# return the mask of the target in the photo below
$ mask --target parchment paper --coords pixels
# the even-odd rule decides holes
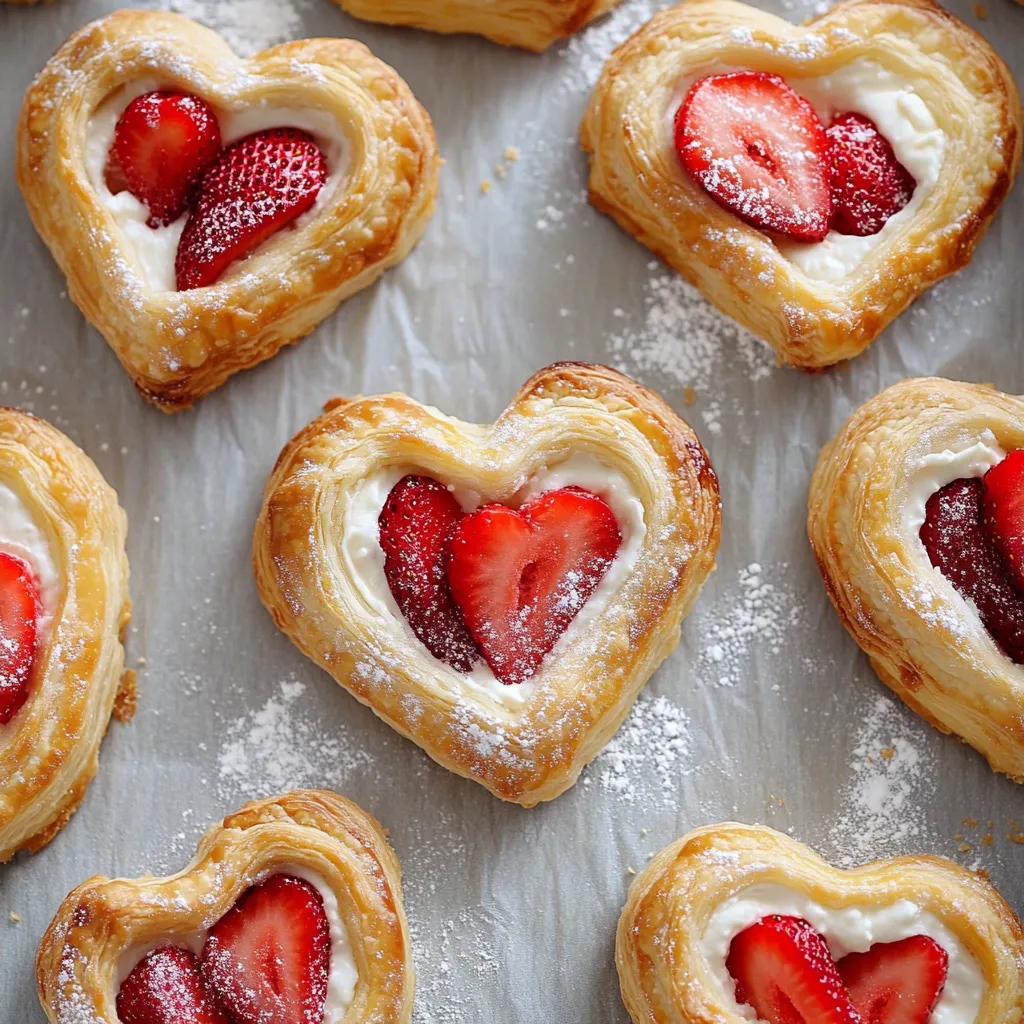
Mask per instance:
[[[578,120],[605,53],[663,2],[640,0],[541,57],[484,43],[356,23],[324,0],[179,0],[250,47],[278,35],[354,35],[401,71],[433,116],[445,160],[439,208],[421,245],[404,265],[343,306],[309,338],[172,419],[141,403],[108,347],[65,297],[64,282],[31,227],[13,178],[13,136],[21,96],[31,77],[74,29],[119,4],[96,0],[59,0],[51,6],[0,7],[0,401],[33,410],[61,427],[95,459],[127,508],[134,612],[128,663],[140,669],[140,709],[131,725],[111,724],[95,780],[79,813],[46,851],[0,868],[0,1022],[39,1024],[32,965],[37,942],[65,892],[92,873],[131,875],[181,868],[204,828],[248,799],[299,784],[336,787],[386,823],[402,862],[418,967],[417,1022],[625,1023],[612,959],[614,928],[631,873],[690,827],[729,818],[770,823],[843,862],[906,851],[936,852],[987,869],[1010,903],[1024,910],[1024,847],[1013,842],[1024,814],[1023,790],[991,772],[977,753],[934,730],[887,694],[829,606],[804,533],[806,488],[819,449],[859,403],[902,377],[933,373],[1024,391],[1018,244],[1023,192],[1013,192],[969,268],[922,299],[853,364],[814,376],[775,368],[769,352],[719,316],[584,200],[585,163],[575,140]],[[567,796],[527,812],[437,767],[314,668],[274,627],[257,599],[250,568],[250,536],[265,478],[283,443],[333,395],[401,390],[465,419],[490,421],[533,370],[562,357],[614,363],[658,390],[697,427],[721,479],[725,522],[719,563],[669,660],[652,680],[622,732]],[[987,19],[967,0],[951,0],[951,9],[989,37],[1019,75],[1024,72],[1024,10],[1005,0],[988,0]],[[759,1],[796,21],[813,14],[809,3]]]

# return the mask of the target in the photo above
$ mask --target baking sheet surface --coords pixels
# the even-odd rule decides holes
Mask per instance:
[[[576,143],[577,122],[605,55],[664,2],[637,0],[544,56],[504,50],[483,41],[382,28],[353,21],[326,0],[177,0],[174,7],[221,30],[243,51],[306,35],[352,35],[401,71],[434,119],[445,162],[438,210],[421,244],[405,264],[345,305],[309,338],[172,419],[142,404],[107,346],[67,300],[64,282],[32,229],[11,173],[19,99],[34,73],[73,30],[118,5],[100,0],[60,0],[52,6],[0,8],[0,401],[34,411],[60,426],[94,458],[129,512],[133,618],[127,663],[140,669],[140,709],[131,725],[112,724],[84,807],[46,851],[0,868],[0,1022],[42,1024],[31,968],[35,947],[64,893],[87,876],[165,872],[184,865],[204,828],[248,799],[296,786],[328,786],[352,798],[384,822],[402,862],[418,975],[416,1022],[624,1023],[612,957],[615,922],[631,875],[656,851],[696,825],[732,818],[784,828],[839,863],[907,851],[938,853],[986,870],[1018,912],[1024,909],[1024,795],[968,748],[932,729],[888,694],[843,629],[826,598],[803,530],[807,484],[819,449],[859,403],[902,377],[933,373],[1024,391],[1019,233],[1024,191],[1012,193],[970,267],[920,300],[855,363],[818,376],[774,368],[774,358],[584,202],[585,163]],[[614,364],[659,391],[700,433],[721,480],[725,519],[719,561],[674,652],[648,686],[619,734],[567,795],[531,811],[509,806],[433,764],[310,664],[273,625],[258,601],[250,570],[250,537],[266,475],[283,443],[333,395],[401,390],[467,420],[490,421],[534,370],[564,357]],[[953,11],[989,37],[1020,78],[1024,72],[1024,10],[1006,0],[950,0]],[[796,22],[815,12],[806,0],[759,1]]]

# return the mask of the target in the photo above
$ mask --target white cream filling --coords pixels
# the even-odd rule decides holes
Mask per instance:
[[[508,504],[515,508],[533,495],[570,486],[583,488],[605,499],[614,514],[623,538],[619,551],[595,591],[548,654],[537,673],[523,684],[502,685],[482,658],[468,674],[456,673],[423,649],[441,670],[452,672],[472,690],[486,694],[510,710],[520,709],[540,682],[547,662],[569,647],[605,607],[633,569],[646,533],[643,505],[623,474],[606,466],[590,455],[578,454],[555,466],[543,468],[527,480]],[[401,478],[417,469],[394,467],[377,472],[360,482],[350,497],[345,515],[341,552],[347,573],[369,611],[391,628],[402,630],[408,642],[419,643],[390,591],[384,571],[384,554],[379,541],[379,517],[388,495]],[[473,511],[487,500],[475,492],[453,489],[453,493],[466,512]]]
[[[908,900],[900,900],[886,907],[857,906],[838,909],[827,908],[801,893],[777,884],[766,883],[750,886],[723,902],[713,913],[698,944],[717,987],[716,998],[730,1011],[747,1020],[758,1020],[752,1006],[736,1003],[735,984],[726,966],[730,945],[734,937],[766,916],[776,914],[804,918],[826,940],[833,958],[837,960],[848,953],[867,951],[873,944],[893,942],[916,935],[926,935],[943,947],[949,958],[946,982],[939,1000],[929,1019],[929,1024],[971,1024],[976,1020],[986,988],[980,966],[958,938],[936,917]]]
[[[60,598],[61,578],[49,541],[36,521],[27,505],[17,493],[5,484],[0,483],[0,551],[18,557],[28,564],[34,573],[39,587],[40,615],[37,621],[37,642],[41,644],[46,641],[59,605]]]
[[[330,931],[331,949],[327,996],[325,1002],[323,1024],[341,1024],[347,1010],[353,999],[358,978],[358,973],[347,929],[341,918],[336,894],[318,873],[296,866],[284,866],[269,873],[266,877],[283,874],[303,879],[313,886],[321,896]],[[208,929],[164,936],[140,946],[133,947],[120,957],[115,974],[115,994],[135,966],[150,952],[163,946],[170,945],[189,948],[198,958],[209,934]]]
[[[130,102],[138,96],[161,87],[155,81],[144,81],[120,90],[98,107],[88,122],[86,142],[86,165],[88,176],[101,204],[111,213],[127,243],[124,254],[131,267],[147,288],[155,292],[176,290],[175,257],[187,214],[166,227],[150,228],[147,224],[149,209],[128,191],[112,194],[107,186],[104,173],[119,118]],[[254,132],[277,127],[291,127],[304,130],[313,135],[327,162],[329,175],[312,208],[295,221],[294,228],[301,228],[331,199],[346,174],[350,147],[342,129],[334,118],[324,110],[275,106],[247,106],[234,110],[216,110],[224,146]]]
[[[815,243],[777,241],[779,251],[810,279],[837,283],[854,272],[872,250],[888,241],[914,214],[927,197],[939,177],[948,140],[924,102],[905,79],[879,64],[864,58],[857,58],[831,74],[807,78],[789,77],[787,82],[795,91],[810,101],[826,126],[838,113],[855,112],[870,118],[892,147],[895,155],[917,182],[910,203],[889,219],[877,234],[864,237],[845,235],[830,231],[823,241]],[[705,75],[730,71],[737,68],[714,68],[680,83],[674,91],[668,115],[669,122],[668,137],[674,152],[674,121],[676,113],[692,83]]]

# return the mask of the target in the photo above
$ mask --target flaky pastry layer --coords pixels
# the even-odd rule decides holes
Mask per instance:
[[[37,648],[27,700],[6,725],[0,725],[0,863],[22,849],[37,852],[57,834],[77,808],[97,768],[99,747],[108,725],[125,664],[121,636],[129,621],[128,566],[125,548],[127,521],[115,494],[88,456],[60,431],[31,414],[0,407],[0,481],[23,502],[46,539],[61,582],[58,602],[47,637]]]
[[[359,18],[393,25],[410,26],[442,33],[470,33],[484,36],[500,44],[541,51],[559,39],[569,36],[597,17],[613,8],[620,0],[335,0],[343,10]]]
[[[172,12],[124,10],[109,15],[76,32],[46,65],[26,94],[18,129],[17,176],[34,224],[68,279],[69,295],[109,343],[145,398],[167,411],[179,410],[224,382],[232,374],[268,358],[310,332],[346,298],[372,283],[383,271],[404,259],[424,230],[434,207],[439,161],[432,124],[404,81],[360,43],[341,39],[311,39],[287,43],[240,61],[216,33]],[[335,118],[350,150],[344,180],[301,228],[281,230],[245,260],[236,262],[214,286],[182,292],[150,290],[125,254],[127,244],[111,212],[102,205],[87,172],[85,152],[88,125],[96,110],[123,87],[147,80],[198,95],[219,109],[237,111],[260,105],[325,111]]]
[[[808,532],[827,590],[846,628],[869,657],[879,677],[913,709],[945,732],[953,732],[983,753],[994,769],[1024,782],[1024,670],[1003,654],[976,614],[930,562],[919,539],[903,530],[909,479],[922,456],[967,449],[990,430],[1004,451],[1024,448],[1024,399],[1000,393],[991,387],[927,377],[895,384],[861,406],[821,453],[810,486]]]
[[[806,368],[821,368],[858,354],[912,301],[935,282],[965,265],[1009,188],[1020,164],[1020,98],[1007,68],[985,40],[931,0],[855,0],[837,5],[802,28],[734,0],[688,0],[655,16],[610,56],[582,122],[581,142],[591,156],[590,201],[695,285],[710,302],[772,345],[783,362]],[[939,179],[899,231],[870,251],[848,276],[836,282],[813,280],[782,254],[769,235],[749,226],[717,204],[684,170],[675,152],[671,128],[680,83],[722,67],[771,72],[790,80],[829,74],[858,58],[870,60],[911,83],[948,139]]]
[[[102,1024],[118,1024],[115,1003],[123,958],[154,943],[174,943],[213,926],[249,887],[281,868],[304,868],[318,875],[336,896],[359,977],[344,1020],[353,1024],[406,1024],[412,1017],[414,982],[410,941],[401,898],[399,863],[376,820],[353,803],[331,792],[306,790],[249,803],[206,832],[191,863],[173,876],[112,879],[96,876],[82,883],[65,898],[42,940],[35,961],[40,1002],[52,1024],[81,1020]]]
[[[714,995],[719,990],[700,944],[713,913],[724,901],[753,885],[771,883],[792,889],[828,908],[866,907],[883,908],[906,899],[939,919],[960,941],[980,966],[987,988],[974,1024],[1018,1024],[1024,1017],[1024,934],[1014,912],[983,877],[937,856],[909,856],[883,860],[850,870],[834,869],[804,845],[767,827],[725,823],[698,828],[660,852],[632,884],[617,929],[616,959],[623,999],[635,1024],[743,1024],[744,1020]]]
[[[495,423],[486,427],[459,422],[400,394],[338,401],[286,445],[269,480],[254,537],[254,567],[261,596],[277,625],[310,657],[359,700],[448,769],[478,782],[500,797],[529,807],[565,792],[618,728],[644,683],[678,642],[681,623],[713,565],[721,530],[718,480],[696,435],[660,398],[615,370],[584,364],[562,363],[541,371],[528,381]],[[489,695],[473,693],[459,673],[438,661],[392,615],[380,616],[368,606],[338,551],[354,489],[361,480],[387,467],[408,467],[481,494],[485,501],[507,501],[538,470],[578,453],[588,453],[625,476],[644,508],[646,533],[633,570],[603,609],[567,647],[547,659],[523,707],[510,709]]]

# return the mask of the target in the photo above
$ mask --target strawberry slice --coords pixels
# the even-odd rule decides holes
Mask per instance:
[[[321,896],[313,885],[299,878],[278,874],[249,889],[212,929],[199,959],[203,981],[235,1024],[305,1024],[322,1021],[327,993],[331,948],[329,927]]]
[[[1024,450],[1017,450],[1010,453],[999,463],[988,471],[983,479],[983,525],[1003,557],[1007,573],[1019,592],[1024,593]]]
[[[152,951],[140,960],[121,984],[116,999],[117,1016],[121,1024],[231,1024],[204,990],[195,955],[187,949],[168,945]]]
[[[943,990],[948,970],[948,954],[939,944],[928,936],[916,935],[899,941],[875,944],[867,952],[849,954],[838,961],[838,969],[853,1002],[865,1024],[927,1024]]]
[[[8,723],[27,698],[37,639],[37,624],[40,608],[38,585],[32,570],[24,561],[10,554],[0,553],[0,724]]]
[[[727,961],[727,970],[736,982],[736,999],[753,1007],[759,1018],[773,1024],[861,1024],[860,1018],[847,993],[825,941],[806,920],[790,916],[770,915],[742,931],[732,941]]]
[[[267,239],[312,207],[327,177],[327,162],[313,138],[306,132],[290,128],[278,128],[252,134],[225,148],[200,181],[195,206],[184,228],[176,255],[177,288],[182,291],[211,285],[217,281],[231,263],[251,253]]]
[[[812,105],[777,75],[760,72],[742,71],[705,77],[692,85],[677,113],[675,124],[675,147],[682,164],[713,199],[751,226],[801,241],[820,241],[827,235],[831,210],[828,176],[828,139],[823,125]]]
[[[409,475],[400,480],[392,490],[379,516],[380,543],[385,555],[385,573],[391,593],[416,636],[436,658],[463,672],[469,672],[479,657],[479,652],[452,599],[445,570],[447,546],[457,523],[463,518],[463,511],[449,490],[437,481],[423,476]]]
[[[915,179],[897,159],[892,147],[869,118],[849,111],[836,117],[827,130],[830,160],[829,180],[833,206],[831,228],[844,235],[869,236],[880,231],[888,219],[904,207],[910,200],[916,186]]]
[[[126,107],[116,126],[112,151],[113,161],[108,161],[108,181],[117,186],[119,177],[111,166],[115,161],[123,175],[123,183],[133,195],[148,207],[150,214],[147,224],[154,228],[172,223],[186,210],[196,184],[206,167],[215,159],[221,148],[220,128],[215,113],[209,105],[197,97],[178,92],[160,90],[138,96]]]
[[[615,557],[622,538],[614,515],[605,501],[589,491],[570,487],[539,494],[516,511],[500,504],[486,505],[459,521],[451,542],[447,572],[452,595],[465,623],[497,678],[507,685],[520,683],[534,675],[543,659],[597,587]]]

